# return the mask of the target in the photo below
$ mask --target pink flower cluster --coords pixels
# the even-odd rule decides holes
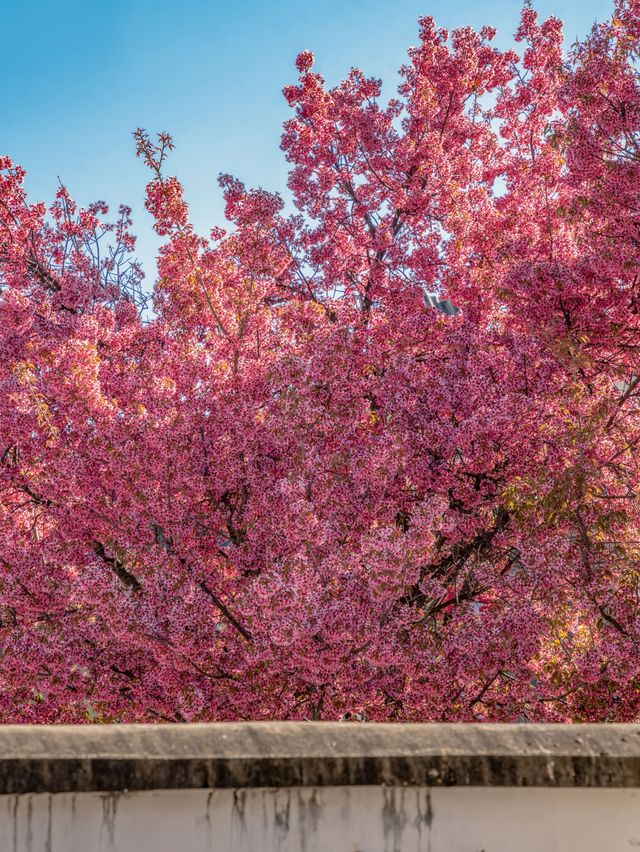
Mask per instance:
[[[267,719],[627,721],[640,719],[640,468],[640,300],[638,216],[640,185],[640,10],[635,0],[617,0],[612,16],[564,56],[560,21],[543,22],[526,6],[518,33],[522,56],[493,47],[494,29],[445,31],[423,18],[395,99],[380,101],[380,83],[354,69],[343,83],[328,89],[307,51],[296,59],[300,80],[284,92],[293,110],[282,135],[296,210],[288,216],[279,196],[223,176],[229,230],[195,233],[179,179],[164,174],[172,138],[135,131],[138,153],[152,172],[146,203],[164,240],[150,315],[145,314],[128,208],[111,224],[103,203],[81,211],[63,189],[50,209],[30,202],[23,189],[24,171],[0,157],[0,722]],[[458,312],[437,309],[447,299]]]

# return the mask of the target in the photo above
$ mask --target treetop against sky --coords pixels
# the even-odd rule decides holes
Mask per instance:
[[[286,193],[286,163],[279,149],[281,127],[289,112],[281,91],[292,79],[294,57],[305,48],[315,52],[318,68],[332,85],[342,79],[354,65],[383,80],[385,96],[393,95],[408,46],[416,43],[418,17],[429,14],[443,27],[494,25],[497,29],[496,43],[503,48],[512,46],[521,6],[519,0],[496,0],[492,3],[403,0],[390,6],[387,0],[277,0],[273,2],[194,0],[178,3],[162,0],[116,0],[107,4],[69,0],[56,4],[50,0],[6,1],[0,4],[0,31],[10,33],[0,54],[0,75],[9,89],[0,117],[0,148],[28,167],[27,186],[33,197],[52,200],[60,178],[82,205],[103,198],[115,208],[121,202],[132,206],[140,256],[148,275],[153,278],[158,241],[144,207],[145,173],[132,156],[131,131],[138,126],[171,130],[177,144],[172,165],[186,187],[192,218],[202,231],[223,219],[224,202],[216,184],[219,172],[235,174],[247,183]],[[585,34],[596,19],[603,20],[610,10],[606,0],[548,0],[535,4],[543,18],[553,13],[563,19],[568,43]]]

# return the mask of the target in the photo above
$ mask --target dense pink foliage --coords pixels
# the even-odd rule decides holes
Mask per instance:
[[[0,159],[0,721],[352,718],[376,720],[630,720],[640,718],[639,492],[640,293],[640,3],[618,0],[612,19],[564,56],[560,21],[539,22],[527,6],[517,35],[523,56],[492,48],[493,30],[445,32],[425,17],[394,100],[380,100],[380,84],[355,69],[341,85],[329,90],[306,51],[296,61],[300,81],[284,90],[293,111],[282,136],[297,213],[285,215],[280,197],[222,176],[230,230],[197,235],[178,178],[165,176],[171,137],[136,132],[138,152],[152,171],[147,203],[163,242],[151,312],[141,310],[128,209],[111,228],[102,203],[80,211],[63,188],[49,209],[24,197],[22,169]],[[449,317],[424,301],[425,291],[451,300],[461,311]]]

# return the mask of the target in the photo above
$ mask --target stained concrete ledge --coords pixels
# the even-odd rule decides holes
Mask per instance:
[[[180,789],[366,785],[404,786],[591,787],[640,787],[640,725],[520,725],[304,723],[268,722],[170,725],[0,726],[0,794]]]

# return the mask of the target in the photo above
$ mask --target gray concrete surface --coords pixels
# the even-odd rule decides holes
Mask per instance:
[[[388,786],[585,787],[640,788],[640,725],[396,725],[345,723],[272,723],[189,725],[0,726],[0,794],[106,792],[177,789],[268,788],[380,785]]]
[[[4,852],[633,852],[640,849],[640,791],[631,789],[486,787],[326,787],[143,791],[132,793],[33,794],[0,797],[0,849]]]

